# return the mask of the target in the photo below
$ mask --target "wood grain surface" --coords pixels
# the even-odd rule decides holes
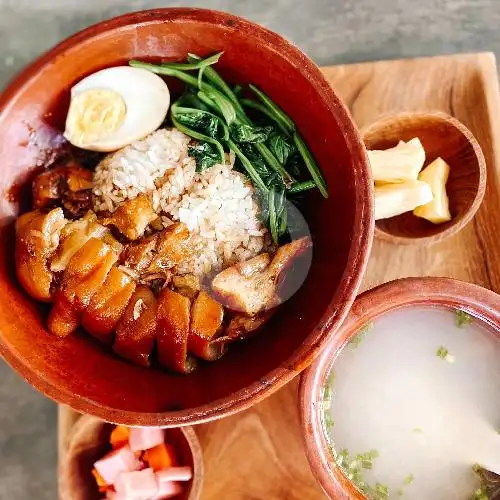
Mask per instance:
[[[347,65],[323,68],[326,77],[350,109],[359,128],[366,127],[383,114],[401,111],[443,111],[461,120],[475,135],[485,154],[488,172],[488,180],[485,199],[474,220],[458,234],[434,246],[414,245],[397,246],[383,241],[375,241],[363,286],[363,290],[393,279],[406,276],[448,276],[472,282],[500,292],[500,219],[500,134],[500,103],[495,57],[491,54],[467,54],[451,56]],[[297,379],[282,390],[246,412],[196,428],[204,450],[205,470],[204,500],[238,499],[295,500],[324,498],[309,469],[302,445],[297,408]],[[77,416],[70,409],[60,407],[59,442],[60,461],[64,458],[66,438]]]

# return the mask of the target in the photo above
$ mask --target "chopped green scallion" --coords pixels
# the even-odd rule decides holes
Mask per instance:
[[[469,314],[466,312],[462,310],[456,310],[455,313],[455,322],[457,327],[461,328],[468,325],[473,322],[473,317]]]
[[[410,474],[405,477],[404,482],[405,485],[409,485],[413,482],[414,478],[413,474]]]
[[[372,329],[374,325],[373,322],[370,322],[365,325],[364,325],[362,329],[350,339],[349,343],[352,347],[357,348],[368,332]]]
[[[447,349],[443,346],[440,346],[437,350],[435,355],[444,360],[448,355],[449,353]]]

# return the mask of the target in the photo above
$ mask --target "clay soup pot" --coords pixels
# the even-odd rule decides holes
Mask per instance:
[[[334,452],[329,445],[321,420],[322,408],[322,392],[325,386],[325,382],[342,347],[365,326],[380,316],[401,308],[416,306],[439,306],[463,310],[488,324],[500,335],[500,295],[479,286],[448,278],[403,278],[385,284],[363,293],[356,299],[346,320],[319,357],[301,377],[299,392],[299,406],[307,456],[313,473],[326,494],[333,499],[365,500],[365,496],[357,489],[336,463]]]

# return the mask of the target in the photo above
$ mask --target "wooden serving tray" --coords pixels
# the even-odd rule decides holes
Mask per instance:
[[[359,127],[363,128],[385,113],[403,111],[443,111],[461,120],[474,134],[482,147],[487,162],[488,178],[485,199],[475,219],[460,233],[434,246],[408,245],[398,246],[375,240],[363,286],[364,290],[393,279],[408,276],[448,276],[475,283],[500,293],[500,134],[500,99],[495,56],[489,53],[481,53],[337,66],[323,68],[325,76],[350,109]],[[325,498],[310,471],[303,449],[297,405],[298,376],[293,382],[253,408],[233,416],[195,427],[204,449],[205,475],[203,500],[237,499],[295,500]],[[59,406],[59,461],[64,460],[68,438],[79,415],[68,408]]]

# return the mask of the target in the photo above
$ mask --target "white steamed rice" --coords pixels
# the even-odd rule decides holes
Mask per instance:
[[[195,171],[196,165],[194,159],[188,156],[187,151],[190,138],[176,129],[161,129],[147,137],[105,157],[96,168],[93,181],[94,206],[95,212],[106,211],[113,212],[125,200],[135,198],[140,192],[150,195],[154,209],[161,217],[165,227],[176,221],[184,222],[191,232],[194,250],[192,256],[176,270],[180,273],[192,273],[200,275],[219,270],[238,261],[246,260],[260,253],[270,242],[268,231],[258,217],[258,206],[254,199],[254,189],[244,176],[232,169],[232,163],[228,157],[226,165],[217,165],[198,175]]]

